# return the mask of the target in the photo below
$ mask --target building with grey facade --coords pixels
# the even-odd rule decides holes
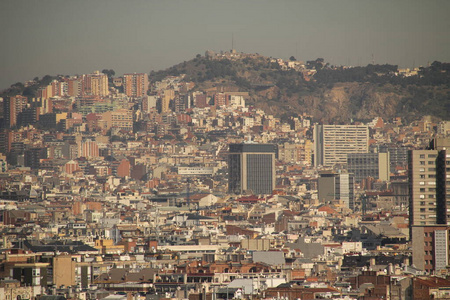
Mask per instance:
[[[387,152],[389,153],[390,165],[390,170],[392,173],[395,172],[396,167],[399,166],[406,167],[408,164],[408,151],[411,150],[410,147],[403,146],[399,146],[395,144],[387,144],[383,145],[379,145],[375,147],[376,152],[383,152],[383,153]]]
[[[275,167],[276,145],[272,144],[229,144],[229,163],[228,167],[229,187],[229,193],[238,194],[271,194],[275,186]]]
[[[347,155],[347,169],[349,172],[354,174],[356,182],[361,182],[364,178],[371,177],[383,181],[389,181],[390,177],[390,164],[389,153],[352,153]]]
[[[318,194],[319,202],[323,203],[337,201],[341,202],[343,206],[347,208],[354,209],[354,175],[350,173],[343,172],[339,173],[331,172],[323,172],[319,174],[318,185]]]

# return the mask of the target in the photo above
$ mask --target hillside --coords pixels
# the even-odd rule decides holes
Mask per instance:
[[[351,120],[366,120],[378,116],[385,118],[400,116],[410,120],[426,115],[431,115],[441,119],[450,119],[450,64],[435,62],[429,67],[420,69],[418,75],[407,77],[398,75],[398,67],[391,65],[369,65],[365,67],[345,68],[336,68],[328,66],[322,59],[307,62],[306,68],[318,72],[308,80],[304,80],[309,76],[304,76],[305,70],[286,69],[270,58],[255,54],[242,54],[240,58],[222,58],[198,55],[192,60],[181,63],[165,70],[150,73],[150,81],[157,81],[169,75],[186,74],[185,80],[195,82],[199,89],[207,89],[248,91],[250,95],[249,103],[263,109],[267,112],[283,117],[304,113],[312,114],[318,122],[341,123]]]
[[[433,62],[429,67],[421,68],[412,76],[401,75],[396,65],[371,65],[351,68],[330,66],[321,58],[302,65],[294,60],[285,62],[257,54],[230,54],[220,55],[208,53],[204,56],[198,54],[194,59],[183,62],[167,69],[150,73],[150,82],[162,80],[165,76],[186,74],[185,80],[194,82],[198,90],[237,91],[249,91],[250,99],[246,102],[279,117],[285,118],[306,113],[313,116],[315,120],[327,123],[347,123],[351,120],[369,120],[377,116],[387,119],[397,116],[403,117],[410,121],[428,115],[445,120],[450,120],[450,63]],[[42,79],[36,78],[27,86],[19,82],[1,92],[0,97],[5,97],[21,94],[28,97],[36,97],[37,88],[48,85],[55,78],[62,77],[46,75]],[[111,80],[114,70],[103,70]]]

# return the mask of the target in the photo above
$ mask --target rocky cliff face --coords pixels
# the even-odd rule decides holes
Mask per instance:
[[[255,93],[252,100],[259,107],[270,113],[279,116],[306,113],[312,115],[316,121],[328,123],[347,123],[351,120],[368,120],[378,116],[387,119],[399,116],[411,121],[426,115],[431,115],[446,120],[450,120],[450,88],[444,87],[405,87],[389,84],[380,85],[369,83],[346,82],[348,83],[337,83],[330,87],[323,88],[303,95],[296,94],[289,96],[283,91],[275,87],[268,90]]]
[[[339,83],[330,88],[322,89],[313,93],[304,96],[294,95],[289,97],[285,95],[276,87],[275,87],[256,93],[253,98],[254,104],[269,112],[278,115],[293,113],[300,114],[304,112],[313,116],[316,120],[331,123],[347,122],[351,119],[371,119],[378,116],[385,118],[391,118],[399,114],[398,108],[404,96],[394,86],[385,86],[381,88],[368,83]]]

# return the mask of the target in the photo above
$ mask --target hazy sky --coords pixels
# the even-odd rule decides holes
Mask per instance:
[[[115,70],[117,75],[129,72],[148,72],[166,68],[172,65],[192,58],[198,53],[204,54],[205,50],[230,50],[233,33],[235,49],[242,52],[257,53],[272,57],[287,58],[293,55],[300,60],[309,60],[321,57],[332,64],[366,65],[372,61],[372,53],[376,63],[389,63],[408,67],[424,65],[435,60],[450,62],[450,0],[442,0],[270,0],[83,0],[0,0],[0,90],[15,82],[29,80],[37,76],[62,74],[69,75],[88,73],[106,68]]]

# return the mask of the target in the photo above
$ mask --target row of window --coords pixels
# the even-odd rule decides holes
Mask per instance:
[[[420,212],[425,212],[426,210],[426,208],[420,208]],[[434,211],[437,209],[433,208],[428,208],[428,211]]]
[[[436,175],[434,174],[430,174],[429,173],[428,178],[436,178]],[[420,174],[420,177],[421,179],[425,179],[425,175],[424,174]]]
[[[436,188],[428,188],[428,191],[431,192],[435,192],[436,190]],[[426,189],[424,188],[420,188],[420,192],[425,192]]]
[[[426,205],[425,201],[421,201],[420,204],[421,206],[425,206]],[[429,202],[428,205],[436,205],[436,203],[434,202]]]
[[[435,163],[435,161],[428,161],[428,165],[434,165]],[[425,161],[420,161],[419,164],[421,165],[425,165]]]
[[[433,172],[437,171],[436,170],[436,168],[428,168],[428,171]],[[419,171],[421,172],[425,172],[425,168],[420,168]]]
[[[432,181],[433,182],[428,182],[428,185],[436,185],[436,182]],[[419,182],[419,185],[425,185],[425,183],[426,182],[423,181]]]
[[[427,198],[431,199],[435,199],[436,198],[434,194],[432,194],[427,196],[429,197]],[[421,194],[423,195],[419,195],[420,200],[421,199],[425,199],[425,195]]]
[[[435,158],[438,156],[435,154],[428,154],[428,158]],[[420,154],[420,156],[419,157],[423,159],[425,158],[425,154]]]
[[[420,219],[422,220],[426,219],[427,216],[425,215],[420,215]],[[434,219],[437,217],[434,215],[429,215],[428,218]]]

